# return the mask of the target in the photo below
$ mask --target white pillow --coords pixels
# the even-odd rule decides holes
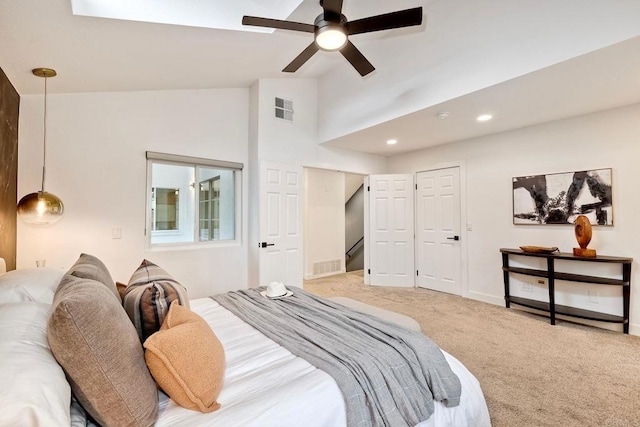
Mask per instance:
[[[2,425],[21,426],[70,426],[70,414],[71,390],[63,371],[56,361],[49,348],[47,338],[47,323],[51,306],[47,304],[35,302],[0,304],[0,378],[0,416]]]
[[[0,275],[0,303],[8,303],[33,301],[51,304],[53,300],[54,293],[65,271],[61,269],[43,267],[41,268],[34,268],[14,270]]]

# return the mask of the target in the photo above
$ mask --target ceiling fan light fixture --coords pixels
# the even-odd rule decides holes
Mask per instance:
[[[246,25],[279,29],[310,33],[314,33],[314,40],[281,71],[291,73],[295,72],[320,50],[331,51],[339,51],[342,55],[356,70],[363,77],[368,75],[376,69],[349,39],[349,36],[378,31],[421,25],[423,17],[422,7],[417,7],[364,18],[352,21],[348,21],[342,10],[343,0],[320,0],[320,5],[324,11],[316,17],[313,25],[298,22],[251,16],[243,16],[242,23]]]
[[[324,26],[316,28],[315,41],[319,48],[326,51],[335,51],[344,47],[348,39],[343,26],[336,24],[328,23]]]

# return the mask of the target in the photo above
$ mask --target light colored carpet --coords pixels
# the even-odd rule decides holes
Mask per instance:
[[[464,363],[480,382],[489,408],[493,426],[567,426],[640,427],[640,337],[559,321],[552,327],[544,317],[447,294],[418,288],[397,288],[364,286],[361,271],[304,282],[305,290],[323,296],[344,296],[412,317],[420,323],[423,332],[441,347]]]

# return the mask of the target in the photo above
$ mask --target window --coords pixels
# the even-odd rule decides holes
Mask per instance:
[[[200,241],[219,239],[220,233],[220,176],[216,177],[200,182],[200,196],[199,200],[200,214]]]
[[[152,187],[151,198],[152,231],[179,231],[179,188],[162,188]]]
[[[147,152],[148,166],[148,219],[149,241],[152,246],[174,244],[197,244],[202,243],[238,241],[240,219],[239,199],[242,164],[149,152]]]

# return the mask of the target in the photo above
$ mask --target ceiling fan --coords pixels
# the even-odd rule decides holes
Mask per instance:
[[[319,50],[334,51],[338,50],[353,66],[363,77],[376,69],[351,42],[348,37],[352,35],[418,25],[422,24],[422,7],[413,8],[351,21],[342,14],[342,8],[343,0],[319,0],[323,11],[315,20],[314,24],[310,24],[267,18],[248,16],[244,16],[242,21],[243,25],[255,26],[314,33],[314,41],[288,65],[282,71],[287,72],[295,72]]]

